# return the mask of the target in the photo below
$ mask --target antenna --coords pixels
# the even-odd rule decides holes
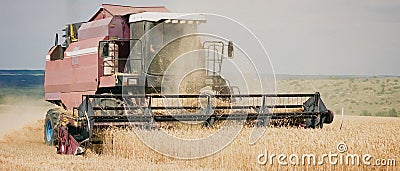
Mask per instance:
[[[344,117],[344,107],[342,107],[342,119],[340,127],[340,131],[342,128]]]
[[[56,33],[55,36],[55,46],[59,45],[58,44],[58,33]]]

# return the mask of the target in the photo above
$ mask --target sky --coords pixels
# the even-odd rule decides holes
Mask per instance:
[[[311,0],[266,0],[242,1],[218,0],[185,1],[171,0],[166,1],[156,0],[142,0],[138,1],[118,0],[103,1],[99,0],[44,0],[40,1],[22,0],[4,0],[0,6],[1,22],[0,42],[1,52],[0,69],[44,69],[45,63],[45,56],[50,48],[54,43],[54,33],[60,33],[65,24],[88,20],[98,9],[102,3],[143,6],[164,5],[172,12],[195,12],[214,13],[226,16],[239,22],[248,28],[255,34],[267,51],[276,74],[325,75],[400,75],[400,0]],[[228,34],[230,29],[226,28]]]

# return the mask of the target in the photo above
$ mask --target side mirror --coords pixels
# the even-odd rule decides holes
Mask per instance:
[[[100,42],[100,47],[99,45],[100,50],[99,48],[100,55],[102,58],[109,57],[109,42]]]
[[[229,58],[233,58],[233,48],[234,50],[233,46],[233,42],[231,41],[230,41],[228,43],[228,56]]]

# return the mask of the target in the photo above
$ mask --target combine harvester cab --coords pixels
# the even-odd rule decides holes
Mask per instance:
[[[101,143],[101,139],[97,139],[95,133],[96,129],[109,126],[131,126],[149,128],[157,127],[159,122],[174,122],[178,121],[202,123],[205,127],[212,127],[215,122],[231,120],[266,127],[270,125],[289,126],[302,126],[308,128],[322,128],[324,123],[331,123],[333,119],[333,113],[327,109],[320,97],[320,93],[306,94],[240,94],[239,88],[231,85],[229,81],[220,75],[222,62],[226,51],[228,59],[233,57],[233,43],[229,41],[206,41],[184,35],[191,33],[196,33],[198,24],[206,22],[204,16],[198,14],[194,15],[187,15],[176,13],[169,13],[165,7],[130,7],[104,4],[100,10],[87,22],[68,24],[65,29],[65,41],[62,45],[58,45],[58,38],[46,57],[45,92],[45,100],[57,105],[59,109],[51,109],[47,112],[44,127],[44,139],[46,144],[57,146],[57,152],[61,154],[81,154],[93,144]],[[166,72],[166,68],[181,54],[198,49],[206,51],[219,51],[223,54],[209,53],[199,54],[202,58],[189,61],[192,65],[208,69],[196,75],[192,78],[196,79],[195,86],[188,86],[176,92],[168,93],[162,93],[162,80],[168,79],[173,81]],[[156,49],[153,39],[163,37],[162,42],[171,44]],[[178,44],[170,43],[168,38],[173,34],[178,34]],[[205,93],[201,92],[205,86],[213,93]],[[191,45],[182,49],[175,46],[182,44]],[[174,52],[165,59],[167,52]]]

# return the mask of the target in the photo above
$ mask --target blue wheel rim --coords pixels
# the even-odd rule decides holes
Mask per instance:
[[[52,130],[53,132],[51,122],[49,119],[46,124],[46,139],[49,143],[51,141],[52,137]]]

